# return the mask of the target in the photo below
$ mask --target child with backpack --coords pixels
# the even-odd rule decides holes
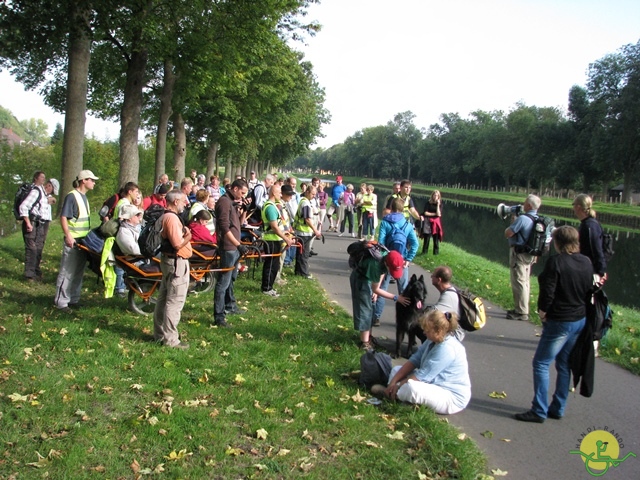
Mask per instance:
[[[396,251],[402,256],[404,263],[402,274],[397,281],[398,293],[400,294],[406,288],[409,279],[408,270],[408,266],[418,252],[419,242],[413,226],[403,214],[404,202],[401,198],[395,198],[391,203],[391,213],[384,216],[380,224],[378,239],[378,243],[384,246],[391,251]],[[373,326],[379,326],[385,303],[383,299],[378,299],[375,306],[373,321]],[[381,286],[382,290],[387,290],[391,279],[391,275],[386,275]]]

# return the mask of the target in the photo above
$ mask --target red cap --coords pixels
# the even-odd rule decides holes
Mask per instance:
[[[390,274],[394,279],[398,280],[402,276],[404,268],[404,260],[402,256],[398,251],[392,250],[387,255],[385,258],[385,263]]]

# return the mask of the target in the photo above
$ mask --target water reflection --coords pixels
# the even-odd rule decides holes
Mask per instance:
[[[503,221],[495,214],[495,207],[472,205],[448,201],[444,197],[443,214],[444,241],[449,242],[467,251],[504,265],[508,265],[508,253],[507,242],[504,236],[504,230],[509,226],[509,221]],[[606,232],[614,234],[614,255],[607,268],[609,278],[606,289],[610,301],[621,305],[640,308],[640,300],[637,295],[640,290],[640,249],[638,249],[638,233],[620,232],[605,228]],[[420,212],[428,198],[412,195],[417,208]],[[381,201],[391,192],[377,189],[380,214],[382,209]],[[534,274],[541,272],[544,264],[542,260],[534,268]],[[579,221],[571,222],[556,221],[558,226],[566,223],[578,227]],[[544,204],[541,213],[544,213]]]

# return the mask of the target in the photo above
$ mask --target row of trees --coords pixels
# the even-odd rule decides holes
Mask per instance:
[[[519,103],[508,113],[500,111],[474,111],[466,119],[455,113],[441,114],[439,122],[422,131],[412,123],[415,116],[410,112],[399,113],[388,124],[360,130],[343,142],[326,150],[318,149],[296,160],[294,166],[316,170],[326,170],[360,176],[391,178],[410,178],[428,183],[466,184],[486,188],[515,185],[539,189],[574,188],[586,191],[605,190],[615,182],[624,181],[624,201],[628,200],[634,186],[640,185],[640,43],[623,46],[620,50],[589,65],[587,87],[575,86],[569,91],[568,115],[557,108],[529,106]]]
[[[207,174],[217,169],[217,154],[220,150],[231,164],[257,167],[284,163],[304,151],[320,133],[320,125],[329,119],[323,106],[324,93],[315,80],[311,65],[289,45],[317,31],[318,25],[303,22],[307,6],[317,0],[192,0],[188,2],[167,2],[159,0],[64,0],[53,2],[42,0],[13,0],[0,3],[0,67],[9,68],[12,74],[29,89],[40,89],[48,105],[65,114],[64,139],[62,153],[62,191],[70,189],[72,180],[83,165],[85,114],[90,112],[103,119],[120,119],[118,182],[139,181],[140,166],[138,134],[141,128],[154,132],[155,160],[154,176],[167,172],[177,179],[184,177],[187,143],[207,158]],[[168,137],[173,139],[173,166],[166,167]]]

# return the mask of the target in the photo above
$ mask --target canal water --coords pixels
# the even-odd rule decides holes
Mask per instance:
[[[443,216],[444,241],[452,243],[466,251],[508,266],[508,252],[507,241],[504,237],[504,231],[509,225],[509,220],[504,221],[495,214],[495,207],[470,205],[465,203],[447,201],[444,197]],[[630,307],[640,308],[640,241],[640,234],[617,231],[603,227],[606,232],[614,235],[614,246],[615,254],[609,263],[607,270],[609,277],[605,289],[611,302]],[[379,215],[383,208],[381,204],[390,192],[376,189],[379,201]],[[423,208],[426,198],[412,195],[419,211]],[[544,259],[534,267],[534,274],[541,272],[544,264]],[[577,227],[579,221],[567,223]],[[558,226],[566,222],[556,221]],[[544,203],[540,213],[544,214]]]

